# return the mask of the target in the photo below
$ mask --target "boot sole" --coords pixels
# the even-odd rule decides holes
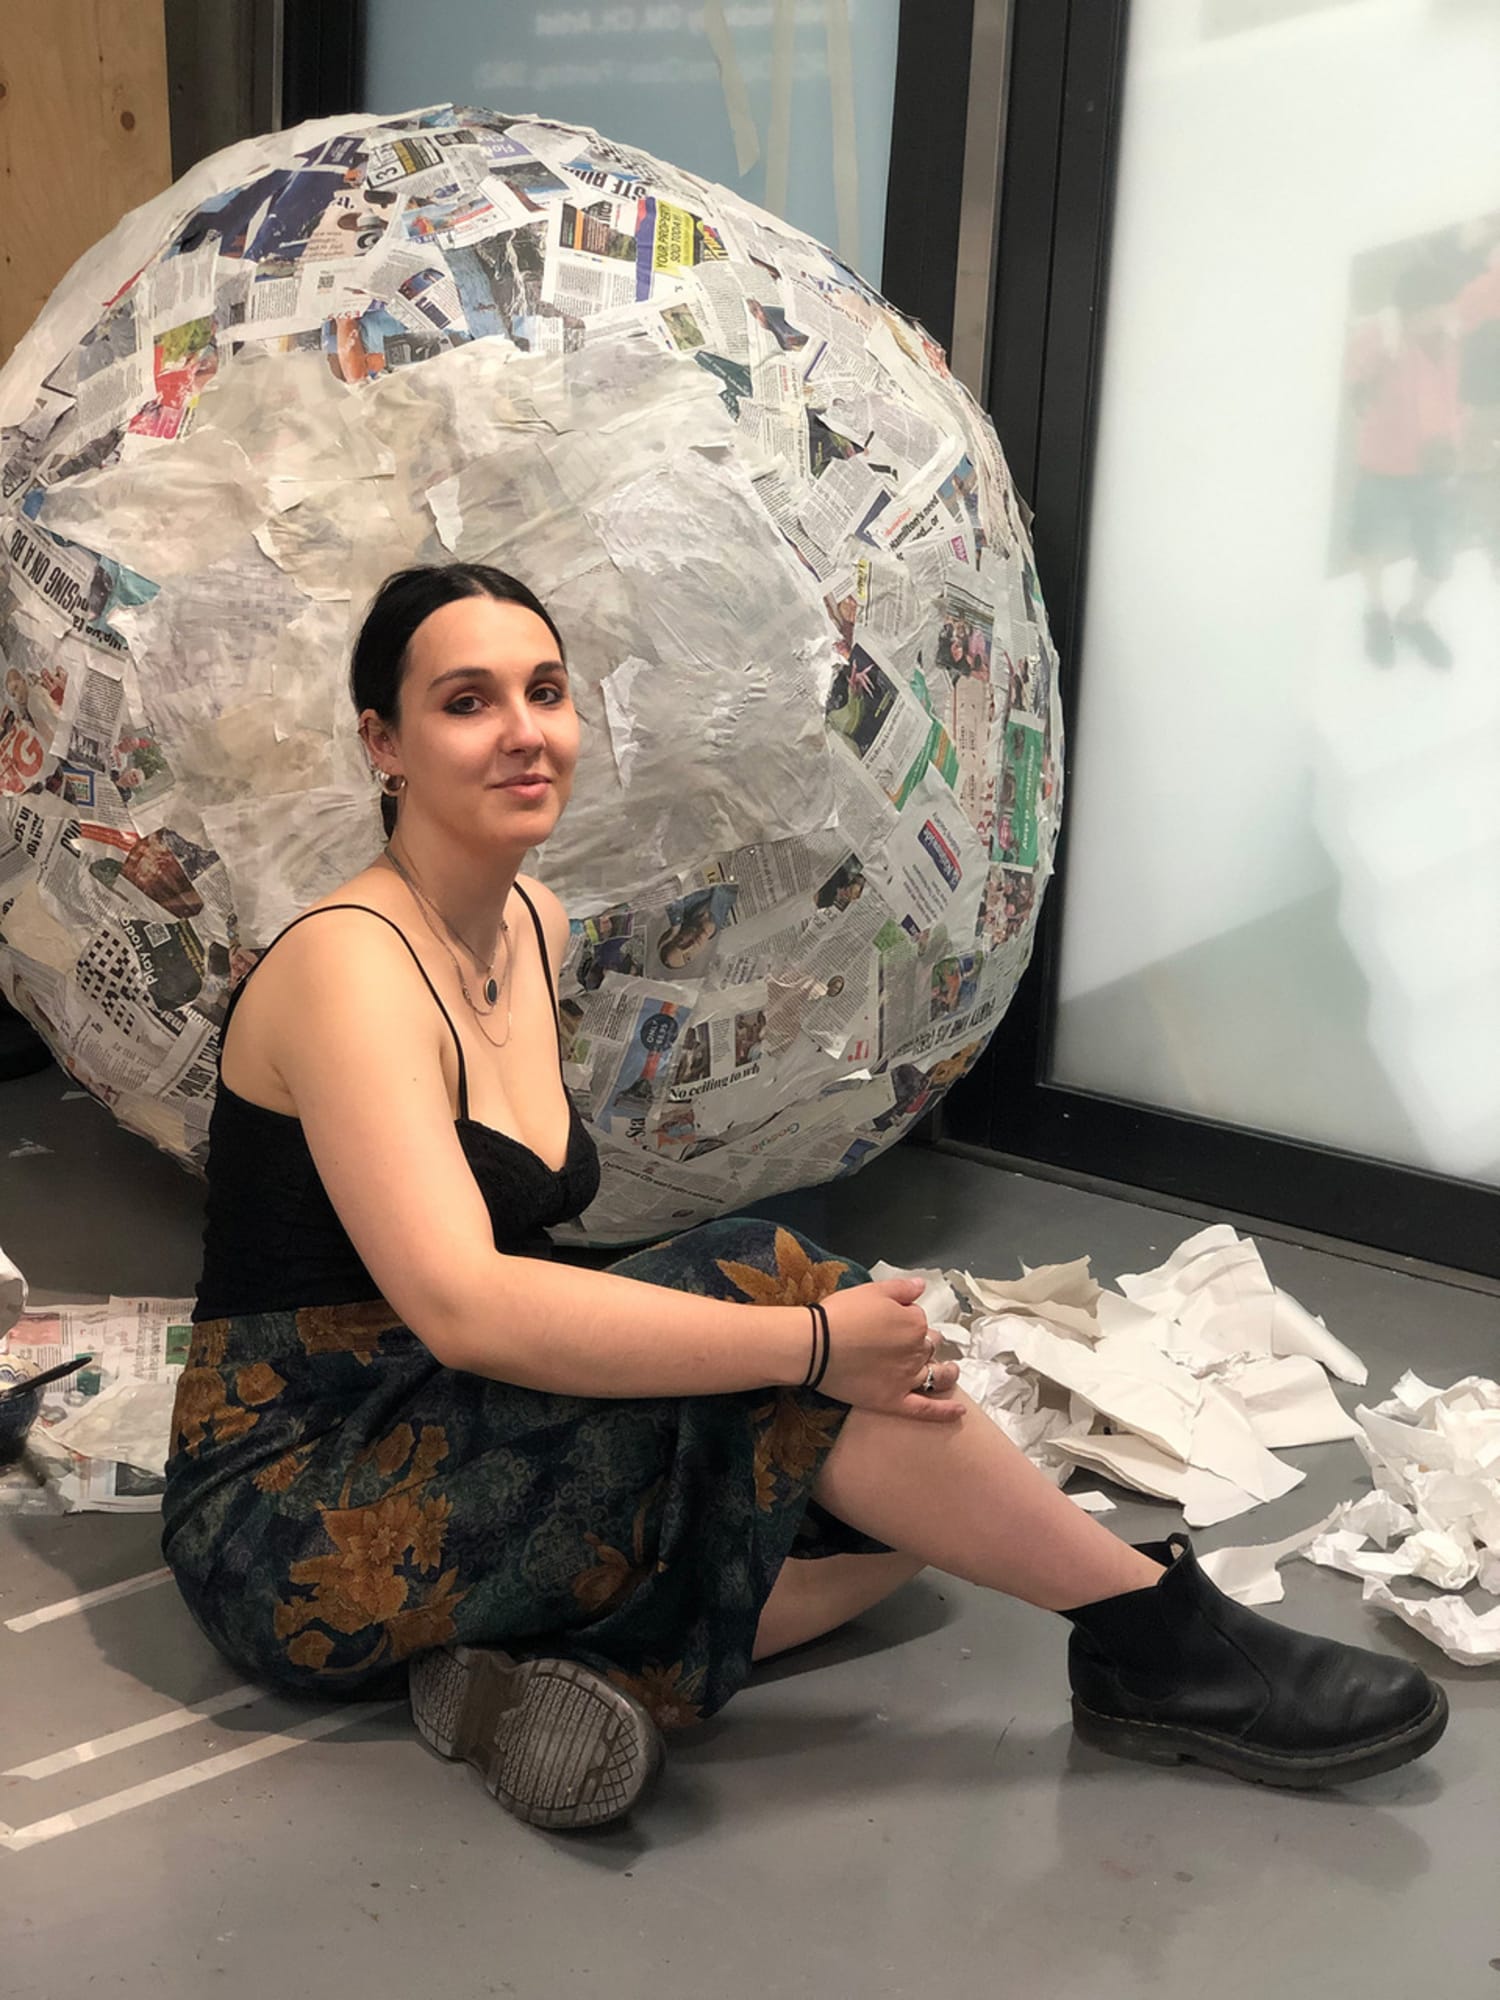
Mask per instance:
[[[639,1801],[662,1765],[664,1750],[659,1729],[640,1704],[580,1663],[558,1658],[517,1660],[497,1649],[455,1645],[417,1658],[410,1667],[410,1700],[414,1725],[431,1748],[446,1759],[472,1763],[499,1804],[519,1819],[549,1830],[589,1829],[621,1818]]]
[[[1423,1754],[1437,1742],[1446,1727],[1449,1710],[1445,1692],[1437,1687],[1432,1703],[1422,1716],[1396,1733],[1339,1751],[1295,1753],[1264,1750],[1209,1732],[1098,1714],[1074,1698],[1072,1704],[1075,1731],[1082,1740],[1101,1750],[1134,1760],[1165,1764],[1191,1761],[1217,1768],[1246,1781],[1302,1790],[1339,1785],[1390,1771]]]

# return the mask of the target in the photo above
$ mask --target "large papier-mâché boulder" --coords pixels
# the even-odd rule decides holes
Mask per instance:
[[[1055,666],[1021,512],[991,426],[930,341],[822,246],[721,188],[575,127],[446,106],[383,121],[328,120],[229,149],[130,217],[70,273],[0,379],[0,984],[74,1075],[135,1130],[192,1165],[204,1158],[219,1028],[231,987],[295,911],[374,858],[383,835],[345,679],[352,633],[381,578],[410,561],[488,560],[525,578],[549,605],[566,639],[585,730],[575,797],[557,833],[529,862],[575,917],[561,988],[568,1082],[602,1149],[603,1187],[580,1232],[599,1242],[638,1240],[854,1167],[893,1141],[978,1056],[1027,960],[1061,802]]]

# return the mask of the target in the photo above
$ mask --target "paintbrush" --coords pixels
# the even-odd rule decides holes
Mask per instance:
[[[57,1365],[5,1390],[0,1392],[0,1404],[16,1399],[46,1384],[71,1374],[90,1363],[94,1358],[92,1354],[83,1354]]]

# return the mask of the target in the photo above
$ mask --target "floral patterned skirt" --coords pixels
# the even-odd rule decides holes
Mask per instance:
[[[818,1391],[776,1388],[669,1399],[593,1399],[525,1389],[442,1366],[381,1298],[359,1304],[268,1312],[198,1323],[177,1396],[164,1507],[163,1552],[195,1617],[216,1646],[247,1676],[299,1691],[353,1696],[389,1693],[412,1655],[450,1641],[499,1645],[520,1655],[560,1654],[582,1661],[643,1701],[664,1729],[709,1717],[747,1681],[759,1615],[785,1559],[886,1550],[812,1501],[810,1490],[848,1411]],[[777,1304],[804,1303],[868,1279],[861,1265],[831,1258],[799,1234],[759,1220],[729,1217],[616,1261],[613,1272],[702,1296]]]

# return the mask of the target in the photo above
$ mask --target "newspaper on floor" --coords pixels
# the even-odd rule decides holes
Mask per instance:
[[[191,1339],[191,1299],[109,1297],[105,1302],[34,1308],[16,1318],[3,1344],[5,1352],[44,1370],[83,1353],[94,1357],[86,1368],[43,1388],[41,1410],[21,1462],[0,1474],[0,1512],[152,1512],[160,1507],[175,1390]]]

